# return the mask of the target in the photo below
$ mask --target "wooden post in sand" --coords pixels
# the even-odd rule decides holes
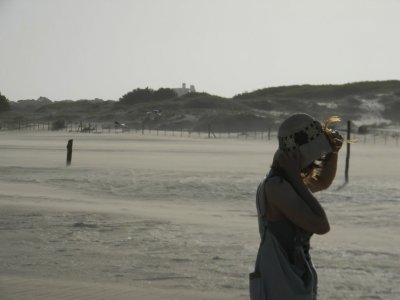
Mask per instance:
[[[71,165],[72,156],[73,140],[74,139],[70,139],[69,141],[68,139],[67,150],[67,156],[66,165],[67,167]]]
[[[216,136],[213,130],[212,129],[210,124],[208,124],[208,138],[212,137],[211,136],[211,133],[215,139],[216,137]]]
[[[347,184],[349,180],[348,174],[349,170],[350,152],[350,144],[351,143],[347,142],[346,163],[345,166],[345,183]],[[349,120],[347,124],[347,141],[350,141],[351,135],[351,121]]]

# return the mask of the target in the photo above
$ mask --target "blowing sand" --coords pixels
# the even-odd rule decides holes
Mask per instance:
[[[93,135],[60,133],[9,133],[1,132],[0,141],[0,299],[248,299],[248,273],[252,271],[259,241],[255,205],[255,189],[267,170],[277,145],[274,141],[144,136],[126,133]],[[339,190],[343,180],[344,155],[341,156],[336,181],[330,189],[318,194],[331,222],[331,231],[326,235],[312,237],[312,256],[319,275],[319,299],[400,299],[400,237],[398,232],[400,223],[400,164],[399,160],[400,146],[366,145],[360,143],[352,146],[350,184]],[[71,167],[65,168],[66,144],[69,138],[74,138],[74,149]]]

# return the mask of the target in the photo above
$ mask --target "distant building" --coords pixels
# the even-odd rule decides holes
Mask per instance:
[[[182,83],[182,87],[180,88],[173,88],[173,89],[177,94],[179,96],[186,95],[184,94],[195,92],[195,88],[194,85],[190,85],[190,88],[188,88],[186,87],[186,83]]]

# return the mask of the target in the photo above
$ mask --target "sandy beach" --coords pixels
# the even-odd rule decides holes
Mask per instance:
[[[248,273],[253,270],[259,240],[255,204],[255,189],[267,171],[277,144],[275,140],[215,139],[131,134],[91,134],[39,132],[0,132],[0,299],[178,299],[248,299]],[[351,146],[350,184],[340,189],[344,181],[344,152],[340,157],[337,178],[331,188],[318,194],[331,222],[331,231],[326,235],[312,237],[312,256],[319,275],[319,299],[400,299],[400,185],[400,146],[358,143]],[[74,138],[72,166],[65,168],[66,145],[69,138]]]

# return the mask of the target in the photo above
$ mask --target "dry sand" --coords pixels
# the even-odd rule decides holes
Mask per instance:
[[[0,132],[0,299],[248,299],[248,273],[252,271],[259,241],[254,201],[256,186],[268,169],[276,145],[275,141],[144,136],[126,133],[93,135],[61,133],[14,133]],[[323,236],[314,236],[312,240],[312,255],[319,274],[319,299],[400,299],[400,237],[398,232],[400,223],[400,163],[398,157],[400,147],[393,145],[364,145],[360,143],[352,146],[350,184],[341,189],[344,157],[340,157],[338,175],[333,187],[318,194],[331,222],[331,232]],[[66,144],[68,138],[74,138],[74,150],[71,167],[65,168]]]

